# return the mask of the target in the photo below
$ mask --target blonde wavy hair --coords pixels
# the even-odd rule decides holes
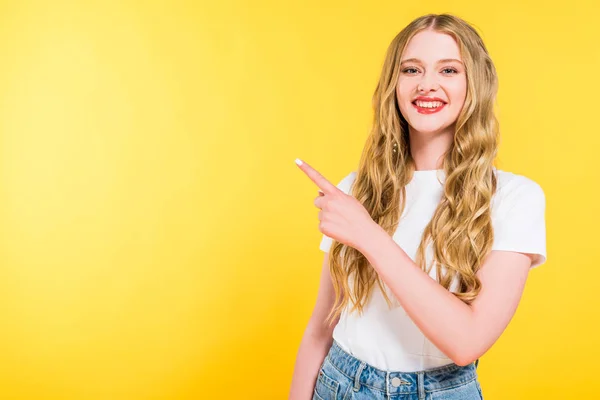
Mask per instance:
[[[396,96],[396,86],[400,72],[400,61],[407,44],[416,33],[425,30],[432,30],[452,36],[458,44],[466,71],[467,89],[465,103],[456,121],[453,142],[444,155],[443,168],[446,177],[441,200],[431,220],[425,228],[417,251],[416,264],[429,274],[434,265],[437,270],[438,282],[447,290],[456,276],[459,280],[458,290],[454,295],[467,304],[471,304],[481,290],[481,283],[475,275],[491,248],[494,239],[491,218],[491,200],[497,185],[493,164],[496,156],[499,140],[499,126],[494,111],[497,88],[497,76],[495,67],[481,38],[474,28],[458,17],[447,14],[429,14],[414,20],[394,37],[388,48],[379,80],[372,101],[374,116],[372,128],[363,150],[351,193],[367,210],[375,221],[391,236],[396,231],[406,198],[405,185],[412,179],[415,164],[410,151],[407,120],[401,115]],[[334,240],[329,252],[329,264],[336,300],[328,318],[331,324],[351,301],[353,305],[350,312],[357,309],[361,314],[376,281],[390,307],[391,303],[381,280],[364,255],[357,250]],[[432,263],[426,266],[426,248],[432,242]],[[351,291],[349,278],[354,277]],[[442,266],[446,267],[446,273],[442,275]]]

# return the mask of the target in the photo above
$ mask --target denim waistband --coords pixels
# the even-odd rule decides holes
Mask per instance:
[[[334,340],[326,358],[335,368],[354,382],[354,386],[366,385],[374,389],[390,394],[404,393],[402,394],[431,392],[463,385],[477,378],[476,371],[478,360],[465,366],[460,366],[453,364],[415,372],[385,371],[372,366],[356,358],[342,349],[338,343]]]

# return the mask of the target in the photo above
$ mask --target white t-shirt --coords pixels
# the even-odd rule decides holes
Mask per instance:
[[[383,286],[394,306],[390,309],[381,292],[379,285],[375,284],[372,295],[367,302],[362,316],[355,310],[352,314],[348,314],[349,306],[343,311],[333,333],[333,337],[343,349],[357,358],[379,369],[396,371],[413,372],[446,365],[454,362],[431,343],[405,312],[387,285]],[[542,265],[546,259],[545,196],[541,187],[534,181],[524,176],[494,169],[498,180],[497,190],[492,199],[492,221],[495,238],[491,249],[536,254],[532,268]],[[413,179],[406,185],[406,205],[397,228],[392,239],[415,261],[417,249],[423,232],[441,199],[445,175],[443,170],[414,171]],[[351,172],[336,186],[348,195],[356,176],[356,172]],[[324,234],[320,244],[321,251],[328,252],[333,240]],[[426,251],[428,263],[432,255],[430,243]],[[450,290],[455,293],[458,287],[456,278]],[[430,276],[436,280],[436,268],[431,268]]]

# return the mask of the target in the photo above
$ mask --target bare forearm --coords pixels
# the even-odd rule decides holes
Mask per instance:
[[[412,260],[393,240],[385,231],[381,230],[371,236],[369,242],[362,251],[381,278],[392,291],[406,312],[427,338],[433,342],[441,351],[458,364],[469,363],[471,349],[474,345],[473,341],[477,336],[473,330],[475,327],[472,309],[456,297],[428,275],[418,266]]]
[[[310,329],[307,329],[302,339],[298,352],[294,368],[289,396],[289,400],[310,400],[312,397],[319,369],[331,345],[333,340],[331,336],[316,336],[311,333]]]

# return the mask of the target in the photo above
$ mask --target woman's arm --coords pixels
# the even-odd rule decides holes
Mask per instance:
[[[325,320],[330,311],[333,306],[335,299],[335,294],[332,283],[329,268],[329,253],[325,253],[323,262],[321,275],[316,304],[303,336],[298,352],[293,374],[289,396],[289,400],[310,400],[312,397],[319,369],[330,348],[333,341],[332,334],[339,317],[329,327],[326,323]]]
[[[367,243],[360,250],[366,257],[382,279],[391,290],[409,316],[430,341],[458,365],[466,365],[477,359],[487,351],[500,336],[514,315],[523,292],[532,259],[528,254],[504,251],[492,251],[477,274],[482,284],[482,288],[478,296],[470,306],[462,302],[422,270],[381,227],[376,226]]]
[[[428,275],[414,262],[372,218],[363,205],[354,197],[343,192],[308,164],[298,160],[299,167],[320,189],[321,195],[313,201],[319,210],[319,230],[327,236],[356,249],[364,255],[396,297],[409,316],[430,341],[458,365],[466,365],[478,358],[489,349],[505,329],[512,318],[522,295],[527,276],[533,260],[531,254],[492,250],[477,274],[483,286],[482,290],[471,306],[465,304]],[[544,196],[539,185],[528,185],[535,195],[522,202],[513,202],[520,206],[511,208],[511,224],[519,222],[516,217],[526,219],[525,227],[539,237],[544,208]],[[504,239],[519,232],[513,228],[503,232]],[[534,212],[534,223],[527,217]],[[532,243],[541,251],[539,241]],[[531,231],[533,225],[538,231]]]

